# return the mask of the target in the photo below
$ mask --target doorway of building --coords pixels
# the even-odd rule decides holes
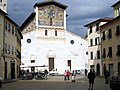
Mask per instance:
[[[99,62],[96,67],[97,70],[96,73],[98,77],[100,74],[100,67]]]
[[[105,73],[106,68],[106,64],[104,64],[103,69]]]
[[[49,71],[52,71],[54,68],[54,58],[49,58]]]
[[[15,63],[11,63],[11,79],[14,79],[15,77]]]
[[[70,72],[71,70],[71,60],[69,60],[67,61],[69,68],[70,66]]]
[[[4,78],[6,81],[7,77],[7,62],[5,62],[5,66],[4,70],[5,68],[4,74]]]
[[[112,77],[114,72],[113,68],[113,64],[109,64],[109,67],[110,77]]]

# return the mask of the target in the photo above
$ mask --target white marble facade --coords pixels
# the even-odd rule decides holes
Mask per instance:
[[[38,7],[36,7],[34,11],[35,11],[35,14],[34,19],[25,26],[22,31],[23,37],[22,41],[21,54],[22,55],[21,62],[25,64],[23,65],[21,65],[21,69],[25,69],[25,70],[29,69],[31,72],[31,67],[35,67],[35,71],[37,71],[41,69],[44,70],[45,68],[49,71],[51,71],[51,69],[57,69],[57,70],[61,75],[66,70],[70,70],[70,66],[68,66],[68,60],[72,61],[71,62],[71,70],[84,70],[86,67],[88,70],[88,54],[87,56],[88,48],[88,43],[86,39],[84,39],[81,37],[66,30],[66,10],[64,10],[63,18],[64,20],[64,25],[62,26],[54,26],[38,25]],[[49,62],[52,57],[52,59],[53,61],[51,65],[52,66],[51,68]],[[27,40],[29,39],[32,41],[28,43]],[[47,30],[47,35],[45,35],[45,30]],[[32,28],[35,26],[36,24],[36,28]],[[33,60],[32,64],[31,61],[31,60]],[[54,34],[57,33],[57,35]],[[32,25],[34,26],[31,26]]]

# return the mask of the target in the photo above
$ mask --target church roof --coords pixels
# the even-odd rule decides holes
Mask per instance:
[[[35,12],[32,12],[30,15],[24,22],[20,27],[21,31],[22,30],[25,28],[23,27],[27,27],[26,26],[35,16],[36,15]]]
[[[46,0],[46,1],[35,3],[34,8],[37,6],[37,7],[42,6],[51,5],[55,5],[60,7],[64,9],[65,9],[69,6],[67,6],[61,3],[54,0]]]

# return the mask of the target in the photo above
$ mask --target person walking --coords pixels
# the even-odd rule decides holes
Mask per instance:
[[[87,76],[87,72],[88,72],[86,68],[85,70],[85,76]]]
[[[47,79],[47,76],[48,72],[46,68],[44,71],[44,76],[45,74],[44,78]]]
[[[105,80],[105,84],[108,84],[109,80],[110,74],[108,70],[106,70],[104,71],[104,75],[106,82]]]
[[[70,77],[70,73],[68,69],[67,74],[67,78],[69,81]]]
[[[94,83],[95,75],[95,71],[92,69],[91,68],[89,73],[88,73],[89,85],[89,89],[87,90],[93,90]]]
[[[73,69],[72,74],[72,82],[75,82],[76,73]]]
[[[65,69],[64,76],[64,81],[65,79],[66,81],[67,73]]]

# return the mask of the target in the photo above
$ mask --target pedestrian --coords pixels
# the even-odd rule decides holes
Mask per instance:
[[[106,70],[104,71],[104,75],[106,82],[105,80],[105,84],[108,84],[109,80],[110,74],[108,70]]]
[[[76,74],[74,70],[72,72],[72,82],[76,82],[75,81]]]
[[[86,68],[85,70],[85,76],[87,76],[87,72],[88,72]]]
[[[65,69],[64,76],[64,81],[65,79],[66,81],[67,73]]]
[[[0,76],[0,89],[2,86],[2,78]]]
[[[70,73],[68,69],[67,71],[67,77],[68,81],[70,79],[69,76],[70,78]]]
[[[87,90],[93,90],[94,82],[95,77],[95,73],[93,69],[90,69],[90,72],[88,73],[89,85],[89,89]]]
[[[45,79],[47,79],[47,76],[48,72],[46,68],[44,71]]]

